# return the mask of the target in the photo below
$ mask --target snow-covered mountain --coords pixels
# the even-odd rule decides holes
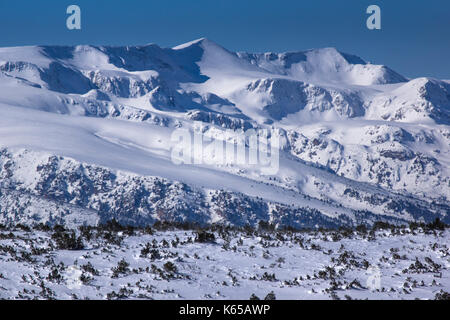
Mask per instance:
[[[443,220],[450,223],[450,85],[448,81],[427,78],[407,79],[385,66],[373,65],[358,57],[329,48],[280,54],[272,53],[255,54],[231,52],[207,39],[200,39],[172,48],[162,48],[156,45],[121,47],[76,46],[72,47],[47,46],[0,48],[0,223],[63,222],[67,224],[91,224],[113,218],[125,223],[142,224],[163,220],[205,223],[256,224],[261,220],[298,227],[353,225],[381,220],[394,222]],[[200,125],[202,133],[232,143],[234,138],[226,134],[254,129],[266,129],[282,142],[277,175],[264,175],[255,167],[235,164],[174,164],[171,160],[171,134],[180,127],[194,133]]]

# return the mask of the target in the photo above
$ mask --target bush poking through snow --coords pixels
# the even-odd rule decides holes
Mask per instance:
[[[129,267],[129,263],[124,260],[126,259],[123,259],[118,263],[117,267],[112,268],[113,275],[112,276],[113,278],[117,278],[120,275],[124,275],[128,274],[130,270]]]
[[[174,263],[169,261],[170,262],[165,263],[164,266],[163,265],[165,271],[171,273],[175,273],[177,272],[177,268]]]
[[[210,243],[215,242],[215,235],[206,231],[202,230],[196,232],[196,236],[195,241],[201,243]]]
[[[272,291],[269,293],[268,293],[264,299],[265,300],[276,300],[276,297],[274,292]]]
[[[53,234],[52,235],[52,239],[55,240],[58,249],[67,250],[80,250],[84,249],[83,241],[82,241],[81,237],[77,237],[74,230],[67,231],[63,229],[57,228],[53,229],[55,230]]]

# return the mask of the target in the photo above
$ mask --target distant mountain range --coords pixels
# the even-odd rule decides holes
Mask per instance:
[[[286,53],[253,53],[232,52],[207,39],[200,39],[172,48],[162,48],[156,45],[117,47],[76,46],[69,47],[45,46],[0,48],[0,223],[38,223],[93,224],[114,218],[123,223],[141,225],[161,220],[242,225],[255,225],[261,220],[294,228],[370,224],[378,220],[400,223],[441,219],[450,224],[450,81],[427,78],[408,79],[385,66],[369,64],[359,57],[328,48]],[[236,164],[191,164],[175,165],[171,160],[171,134],[180,127],[192,133],[201,122],[203,133],[233,143],[223,130],[243,131],[265,129],[281,140],[280,166],[276,176],[264,175],[254,167]]]

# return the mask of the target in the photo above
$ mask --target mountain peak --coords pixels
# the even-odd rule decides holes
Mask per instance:
[[[172,48],[174,50],[181,50],[189,47],[196,46],[200,46],[198,45],[205,46],[213,46],[222,47],[213,41],[205,37],[203,37],[201,38],[184,43],[179,45]]]

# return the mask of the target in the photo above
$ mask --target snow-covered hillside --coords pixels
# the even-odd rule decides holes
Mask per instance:
[[[358,57],[330,48],[278,54],[274,53],[253,54],[231,52],[207,39],[200,39],[172,48],[162,48],[154,44],[128,47],[54,46],[0,48],[0,223],[56,222],[77,225],[109,220],[113,217],[122,222],[134,225],[152,223],[158,220],[189,221],[206,224],[213,222],[256,225],[260,220],[297,227],[353,225],[383,220],[399,223],[413,220],[429,222],[437,217],[450,223],[450,87],[448,81],[427,78],[407,79],[385,66],[373,65]],[[242,131],[264,129],[281,140],[279,168],[275,175],[261,174],[259,168],[235,163],[204,163],[176,165],[171,161],[172,133],[181,128],[192,133],[196,130],[231,144]]]

